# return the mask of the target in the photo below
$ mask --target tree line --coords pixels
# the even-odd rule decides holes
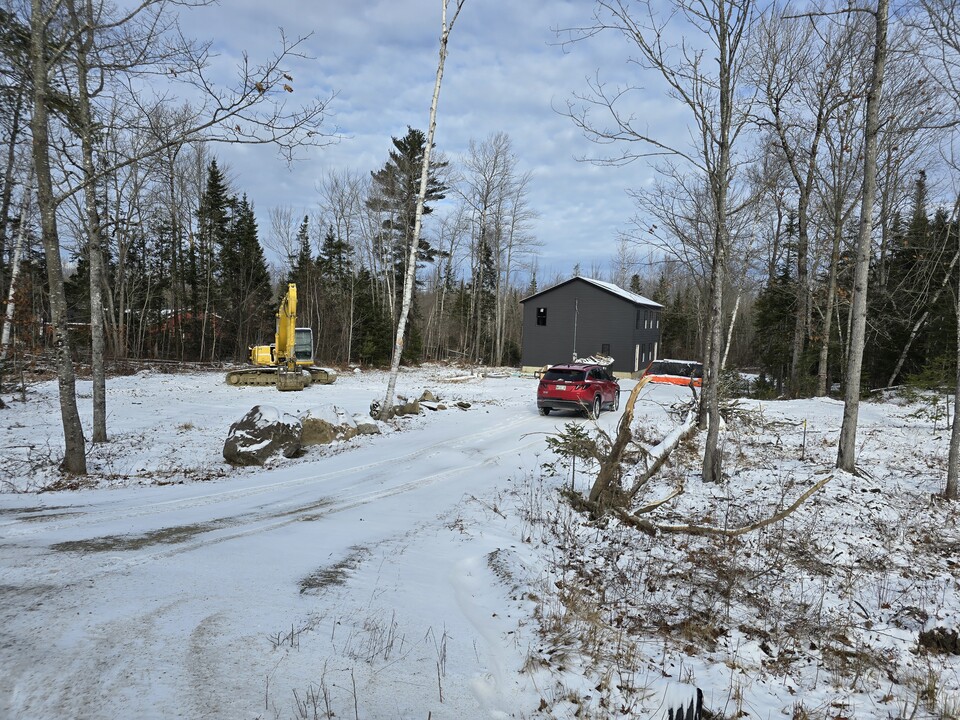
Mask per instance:
[[[517,365],[521,332],[518,299],[556,280],[538,278],[530,182],[507,133],[473,141],[461,158],[436,153],[424,199],[425,230],[414,238],[414,214],[426,136],[413,128],[391,140],[383,166],[329,173],[319,180],[317,205],[301,215],[288,208],[270,208],[270,231],[265,234],[241,188],[224,179],[209,142],[275,142],[287,151],[330,140],[322,130],[324,102],[312,101],[291,113],[272,102],[294,90],[284,63],[298,45],[283,38],[279,54],[197,107],[144,102],[139,79],[151,67],[177,67],[176,78],[206,88],[202,47],[183,42],[155,56],[129,50],[150,46],[167,3],[145,1],[129,16],[107,18],[99,2],[31,0],[32,14],[12,7],[0,14],[3,71],[0,101],[6,166],[0,198],[0,286],[14,290],[17,347],[53,350],[61,377],[70,376],[63,337],[71,316],[88,334],[92,356],[241,360],[249,343],[269,341],[278,285],[297,281],[303,321],[314,328],[319,362],[388,364],[408,266],[415,257],[417,283],[403,349],[407,362],[450,358],[495,365]],[[665,305],[662,355],[706,360],[701,426],[719,433],[718,387],[725,366],[758,368],[769,392],[795,397],[843,391],[848,407],[864,391],[916,378],[955,383],[957,363],[958,232],[953,145],[960,108],[955,82],[960,33],[952,0],[925,0],[898,6],[892,16],[886,2],[834,5],[675,0],[663,16],[655,3],[595,0],[592,19],[563,33],[574,46],[605,33],[620,33],[637,53],[631,66],[637,78],[660,77],[664,103],[689,121],[686,141],[652,136],[631,103],[642,84],[605,83],[601,73],[565,107],[571,121],[609,153],[593,159],[601,163],[651,162],[654,182],[631,191],[638,213],[614,247],[609,268],[591,267],[588,274],[622,284]],[[64,286],[61,308],[57,221],[71,228],[77,271]],[[720,471],[711,435],[703,478],[716,480]],[[281,259],[271,278],[262,246]],[[287,131],[277,133],[274,117],[286,117]],[[662,41],[679,29],[680,45]],[[844,424],[856,429],[855,411]]]
[[[248,197],[231,182],[203,145],[179,148],[184,162],[176,167],[177,202],[166,203],[162,190],[170,177],[145,171],[127,194],[116,198],[102,212],[114,229],[101,244],[103,305],[98,312],[104,319],[107,357],[193,361],[245,361],[250,345],[272,341],[278,297],[289,281],[298,284],[298,322],[314,329],[316,359],[329,364],[388,365],[413,229],[413,214],[425,141],[423,132],[410,127],[404,136],[392,138],[385,164],[377,170],[331,172],[320,179],[316,209],[301,216],[288,207],[272,207],[264,230]],[[520,334],[519,300],[537,245],[529,230],[528,173],[521,172],[509,135],[498,133],[475,143],[457,164],[443,156],[432,164],[424,215],[431,216],[437,203],[447,199],[444,216],[418,240],[415,312],[405,343],[405,361],[461,359],[495,365],[518,365]],[[17,351],[41,355],[48,341],[42,320],[48,317],[43,261],[34,232],[28,227],[18,279],[13,328]],[[89,357],[91,320],[90,243],[78,227],[80,241],[71,250],[73,270],[64,281],[76,360]]]
[[[722,476],[719,387],[739,325],[753,334],[748,363],[759,366],[776,390],[792,397],[828,394],[838,382],[845,401],[836,466],[855,473],[855,437],[861,392],[943,365],[952,385],[958,378],[956,265],[957,165],[953,160],[960,102],[956,89],[960,41],[957,7],[953,0],[919,0],[890,8],[889,2],[809,3],[710,0],[703,3],[595,0],[591,19],[565,34],[571,44],[618,34],[630,48],[631,79],[610,81],[602,70],[566,105],[567,116],[606,152],[594,160],[612,165],[649,160],[657,180],[634,192],[639,219],[630,230],[631,240],[657,247],[660,260],[683,271],[693,296],[687,316],[696,323],[693,343],[706,368],[699,424],[707,433],[702,479],[717,482]],[[637,110],[651,81],[664,88],[663,101],[673,115],[685,117],[687,138],[653,134]],[[956,498],[960,433],[954,424],[946,494]]]

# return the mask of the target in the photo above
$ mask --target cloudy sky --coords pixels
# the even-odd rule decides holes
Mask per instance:
[[[568,274],[578,262],[586,275],[593,266],[607,269],[616,253],[618,232],[626,228],[635,210],[625,190],[649,182],[650,171],[639,163],[623,168],[602,167],[577,159],[600,152],[557,110],[586,86],[586,78],[601,70],[605,77],[625,77],[629,49],[621,38],[611,35],[563,47],[555,30],[589,22],[592,4],[589,0],[520,1],[516,0],[467,0],[451,35],[439,106],[436,147],[453,159],[465,152],[471,139],[481,141],[498,132],[508,133],[519,159],[519,170],[532,172],[529,201],[539,216],[532,230],[543,245],[538,259],[541,279]],[[306,150],[292,168],[268,148],[219,146],[215,152],[229,167],[236,186],[254,201],[262,234],[269,233],[269,210],[276,205],[290,206],[296,213],[313,211],[317,201],[317,182],[327,170],[342,169],[368,172],[384,165],[393,137],[405,134],[407,125],[426,130],[437,63],[441,0],[271,0],[223,0],[219,5],[190,11],[182,24],[197,39],[215,37],[213,48],[222,67],[235,66],[245,51],[253,62],[277,48],[281,27],[289,36],[312,34],[304,47],[315,58],[294,68],[296,97],[337,95],[331,104],[330,130],[337,129],[344,138],[333,147]],[[647,104],[653,126],[659,121],[656,95]]]

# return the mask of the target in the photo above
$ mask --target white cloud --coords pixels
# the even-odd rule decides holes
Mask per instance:
[[[625,189],[645,185],[651,173],[642,162],[620,169],[596,167],[576,159],[603,151],[585,139],[567,118],[557,112],[599,69],[613,77],[629,78],[625,43],[611,35],[561,48],[555,30],[588,22],[591,4],[582,2],[520,3],[510,0],[467,1],[452,33],[440,100],[436,147],[452,158],[466,151],[469,142],[503,130],[511,137],[522,170],[531,170],[530,203],[540,216],[532,230],[545,245],[540,264],[563,274],[579,261],[581,265],[606,264],[615,252],[616,237],[635,211]],[[426,130],[438,53],[441,5],[435,0],[355,2],[277,0],[268,4],[251,0],[230,0],[219,5],[188,11],[183,25],[201,40],[215,27],[217,66],[226,71],[236,66],[245,51],[254,63],[277,49],[282,26],[288,37],[310,35],[303,48],[315,59],[294,62],[294,99],[324,96],[335,91],[330,128],[338,127],[346,137],[337,145],[321,150],[309,149],[291,169],[268,148],[217,148],[218,155],[235,171],[237,182],[255,204],[263,226],[269,208],[280,204],[310,211],[316,204],[316,181],[329,169],[375,170],[385,161],[392,137],[404,134],[408,125]],[[655,125],[663,119],[677,129],[677,115],[663,112],[668,106],[663,95],[652,93],[635,107],[640,116]]]

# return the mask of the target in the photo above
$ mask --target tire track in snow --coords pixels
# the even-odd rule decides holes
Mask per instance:
[[[437,450],[429,456],[436,457],[444,451],[465,453],[452,457],[449,466],[435,472],[398,484],[385,484],[382,473],[373,475],[363,485],[378,481],[383,487],[371,490],[362,489],[358,484],[334,497],[324,498],[329,504],[318,503],[316,496],[294,508],[287,508],[272,512],[234,514],[213,529],[205,528],[173,543],[163,541],[145,542],[134,551],[120,547],[109,550],[86,551],[82,569],[64,579],[61,589],[99,576],[125,572],[135,567],[239,538],[272,531],[294,523],[306,521],[321,521],[327,516],[452,480],[463,480],[473,471],[485,466],[496,465],[502,458],[519,453],[542,442],[541,437],[525,438],[518,436],[518,441],[489,454],[468,451],[476,440],[487,444],[499,435],[516,432],[517,426],[529,423],[534,427],[537,416],[517,415],[491,429],[461,437],[456,443],[444,439],[427,447]],[[391,475],[406,475],[405,468],[417,468],[425,457],[421,449],[379,461],[316,476],[256,486],[259,492],[330,476],[340,477],[389,465],[394,471]],[[233,493],[214,493],[203,496],[205,500]],[[127,536],[115,536],[118,540],[128,536],[136,546],[137,535],[133,533]],[[11,544],[0,544],[0,552],[6,547],[16,552]],[[197,524],[211,523],[209,518]],[[36,548],[42,552],[49,548]]]
[[[106,573],[118,572],[150,562],[175,556],[239,538],[272,531],[294,523],[309,521],[321,521],[326,516],[360,507],[374,502],[421,489],[450,479],[461,479],[467,473],[487,465],[492,465],[503,456],[511,455],[538,444],[541,440],[535,439],[507,448],[496,455],[486,457],[479,461],[463,465],[457,465],[412,481],[390,486],[378,491],[367,492],[344,496],[319,510],[314,505],[301,512],[287,512],[266,516],[240,526],[230,527],[198,535],[197,539],[185,541],[161,550],[140,552],[134,557],[119,556],[115,553],[105,553],[105,567],[83,577]]]
[[[448,450],[461,448],[496,435],[508,433],[518,426],[529,422],[537,417],[518,413],[510,419],[491,428],[466,435],[454,435],[412,450],[360,465],[353,465],[322,473],[311,472],[287,479],[238,488],[231,488],[189,497],[116,507],[78,506],[75,510],[48,517],[15,515],[0,522],[0,527],[4,532],[4,539],[22,538],[64,530],[102,525],[107,523],[166,513],[175,513],[243,500],[280,491],[313,486],[368,473],[370,478],[379,477],[375,471],[415,460],[419,462]],[[350,451],[338,456],[349,462]],[[402,443],[402,437],[395,442]]]

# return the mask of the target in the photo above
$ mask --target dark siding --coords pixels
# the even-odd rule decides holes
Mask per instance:
[[[661,311],[658,307],[638,305],[584,281],[573,280],[546,291],[524,301],[523,320],[522,366],[540,366],[572,361],[575,351],[580,358],[602,352],[604,345],[609,345],[609,353],[615,360],[612,369],[617,372],[631,373],[635,370],[636,345],[641,345],[652,358],[655,344],[659,342],[660,330],[654,326],[653,316]],[[547,325],[536,325],[537,308],[547,308]],[[643,313],[646,309],[651,315],[650,327],[645,327]],[[638,309],[640,313],[639,328],[637,320]],[[645,364],[641,359],[640,371]]]

